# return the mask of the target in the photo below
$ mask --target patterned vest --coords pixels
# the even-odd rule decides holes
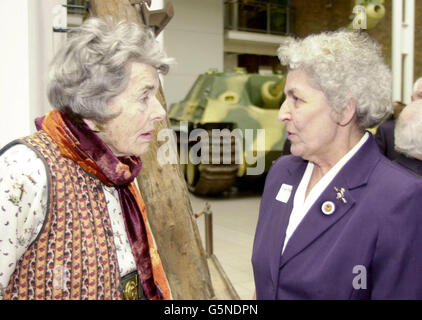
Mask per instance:
[[[25,144],[35,151],[45,164],[48,177],[48,211],[41,231],[37,238],[29,247],[19,261],[7,287],[4,298],[9,299],[122,299],[119,269],[111,224],[101,181],[86,172],[73,161],[61,156],[58,145],[42,130],[30,136],[15,142]]]

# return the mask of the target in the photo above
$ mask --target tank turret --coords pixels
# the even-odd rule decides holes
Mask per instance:
[[[219,72],[211,70],[199,76],[186,96],[182,101],[172,104],[169,109],[169,117],[178,138],[179,146],[180,161],[190,190],[194,193],[202,195],[218,194],[229,189],[237,179],[247,175],[262,175],[266,173],[274,160],[281,155],[286,138],[284,124],[278,121],[278,110],[284,98],[283,92],[286,79],[285,75],[279,74],[268,75],[250,74],[240,67],[228,72]]]

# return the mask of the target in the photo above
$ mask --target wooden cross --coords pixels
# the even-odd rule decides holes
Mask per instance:
[[[156,36],[162,31],[172,18],[174,15],[174,8],[172,3],[167,3],[164,8],[165,9],[151,11],[147,8],[151,6],[151,0],[130,0],[130,2],[136,9],[139,13],[143,21],[143,24],[152,28]]]
[[[192,209],[186,184],[178,164],[160,165],[157,160],[158,141],[154,140],[150,143],[149,151],[142,156],[143,168],[137,179],[148,213],[149,221],[172,292],[173,299],[200,300],[209,300],[215,297],[209,269],[196,222],[193,217]],[[151,5],[151,0],[91,0],[90,12],[97,17],[111,16],[118,20],[124,20],[150,26],[157,36],[168,23],[173,15],[173,8],[172,4],[167,4],[163,10],[150,11],[147,7]],[[163,129],[167,130],[171,128],[169,119],[167,118],[159,122],[156,127],[157,132]],[[157,97],[162,105],[166,105],[161,85]]]

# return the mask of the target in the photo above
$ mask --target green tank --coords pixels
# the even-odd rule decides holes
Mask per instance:
[[[286,137],[284,124],[278,121],[278,110],[284,98],[285,75],[279,74],[268,75],[248,74],[240,67],[232,71],[223,73],[214,71],[210,71],[199,76],[186,96],[182,101],[172,104],[169,109],[169,119],[178,139],[181,168],[184,174],[190,191],[199,195],[209,195],[218,194],[228,190],[240,178],[248,175],[261,176],[268,171],[273,161],[282,154]]]

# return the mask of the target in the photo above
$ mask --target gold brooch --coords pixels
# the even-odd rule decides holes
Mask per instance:
[[[124,287],[123,291],[123,295],[125,300],[138,300],[139,296],[138,295],[138,281],[136,276],[134,280],[129,280]]]
[[[338,189],[337,187],[334,187],[334,189],[336,193],[336,199],[338,200],[340,199],[343,203],[347,203],[347,201],[345,197],[344,198],[345,189],[343,188]]]

